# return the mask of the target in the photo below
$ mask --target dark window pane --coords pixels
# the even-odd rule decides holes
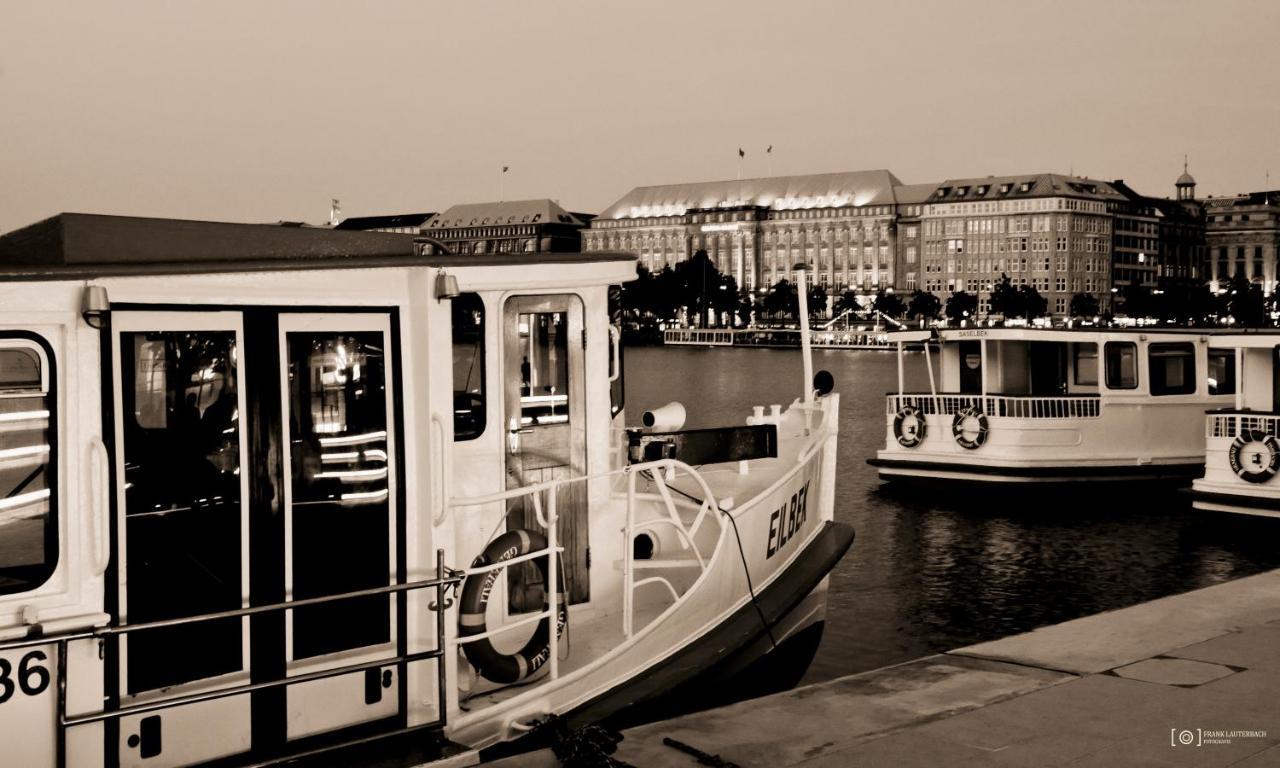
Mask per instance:
[[[41,585],[54,570],[57,558],[57,538],[55,484],[52,476],[56,463],[51,438],[54,427],[52,415],[53,399],[46,385],[41,355],[29,342],[0,339],[0,594],[23,592]]]
[[[1105,346],[1105,364],[1106,384],[1109,389],[1132,389],[1137,387],[1137,362],[1136,345],[1131,342],[1107,342]]]
[[[454,440],[459,441],[474,439],[483,433],[486,420],[484,382],[484,363],[485,349],[484,342],[485,320],[483,302],[476,293],[463,293],[452,301],[452,344],[454,415]]]
[[[242,602],[239,425],[235,333],[229,332],[154,332],[121,334],[121,378],[126,507],[127,618],[130,624],[239,608]],[[128,690],[135,693],[231,672],[242,669],[241,621],[231,619],[135,633],[128,637]],[[175,663],[174,649],[182,649],[182,663]]]
[[[1210,395],[1215,395],[1235,394],[1236,389],[1235,350],[1226,349],[1210,349],[1208,353],[1208,374],[1207,381]]]
[[[387,398],[383,334],[376,332],[335,333],[287,333],[292,511],[292,597],[298,600],[387,585],[390,581],[390,475],[393,459],[388,452]],[[293,658],[307,658],[390,641],[390,597],[376,596],[293,610]]]
[[[1189,343],[1167,343],[1163,344],[1151,344],[1148,348],[1151,395],[1173,395],[1194,393],[1197,387],[1195,371],[1195,355],[1194,346]]]

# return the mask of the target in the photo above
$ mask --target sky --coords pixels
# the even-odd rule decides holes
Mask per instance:
[[[1280,186],[1280,2],[1231,0],[825,2],[788,1],[466,2],[79,2],[0,0],[0,233],[64,211],[236,221],[327,221],[332,197],[347,216],[442,210],[455,203],[548,197],[575,211],[598,212],[636,186],[745,177],[888,168],[906,184],[1006,173],[1066,172],[1125,181],[1148,195],[1170,196],[1186,154],[1201,196],[1236,193]]]

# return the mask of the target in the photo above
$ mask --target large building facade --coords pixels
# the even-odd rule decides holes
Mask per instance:
[[[762,294],[802,262],[812,267],[815,280],[833,294],[851,290],[868,296],[881,289],[930,291],[945,300],[955,290],[975,294],[985,315],[993,286],[1006,274],[1015,286],[1032,286],[1046,299],[1052,315],[1067,315],[1074,294],[1091,294],[1103,311],[1113,310],[1131,286],[1152,290],[1170,282],[1206,280],[1214,287],[1240,272],[1273,293],[1277,284],[1277,258],[1280,254],[1280,191],[1198,201],[1195,181],[1185,169],[1175,183],[1175,198],[1145,197],[1123,183],[1052,173],[977,177],[907,185],[887,170],[638,187],[605,210],[582,234],[584,248],[636,252],[642,266],[657,272],[704,249],[722,271],[734,277],[741,290]]]
[[[527,200],[455,205],[440,213],[430,216],[420,227],[419,234],[437,240],[452,254],[575,252],[582,250],[582,231],[591,219],[589,215],[569,212],[550,199]],[[420,247],[432,253],[439,247],[426,242]]]
[[[691,257],[697,250],[705,250],[721,271],[734,277],[741,291],[762,292],[783,278],[791,278],[793,266],[802,261],[814,269],[815,280],[833,293],[855,287],[868,291],[905,284],[905,272],[910,270],[901,260],[898,222],[907,207],[896,198],[902,183],[886,170],[644,187],[636,188],[602,212],[582,235],[588,250],[620,250],[638,253],[640,264],[653,272]]]
[[[1203,201],[1205,214],[1205,237],[1208,254],[1206,276],[1215,289],[1238,274],[1262,285],[1264,293],[1272,294],[1277,288],[1277,259],[1280,254],[1280,189],[1230,197],[1212,198]]]

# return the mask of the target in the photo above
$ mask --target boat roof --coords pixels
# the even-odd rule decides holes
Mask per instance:
[[[88,279],[107,276],[170,275],[286,270],[363,268],[408,266],[469,267],[635,261],[635,254],[612,252],[567,253],[419,254],[414,244],[415,236],[410,234],[339,230],[321,227],[203,221],[74,213],[64,213],[0,236],[0,281]]]
[[[937,340],[943,342],[983,339],[1002,341],[1068,341],[1079,340],[1084,336],[1096,338],[1129,338],[1155,335],[1171,337],[1215,337],[1234,333],[1228,329],[1174,328],[1145,327],[1123,328],[1095,326],[1072,328],[990,327],[938,328],[919,330],[887,331],[886,336],[890,342],[918,342],[928,340]],[[1276,342],[1280,344],[1280,331],[1275,336]]]
[[[1280,329],[1254,329],[1250,330],[1235,330],[1225,333],[1214,335],[1210,340],[1210,346],[1217,348],[1272,348],[1280,346]]]

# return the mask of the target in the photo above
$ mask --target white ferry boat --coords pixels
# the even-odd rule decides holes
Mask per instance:
[[[1210,347],[1224,362],[1208,372],[1214,383],[1222,392],[1233,393],[1234,399],[1228,407],[1208,412],[1204,426],[1205,451],[1202,477],[1193,482],[1191,491],[1194,508],[1280,517],[1280,483],[1275,478],[1280,465],[1280,378],[1276,375],[1280,367],[1280,332],[1264,330],[1217,335],[1210,340]]]
[[[1221,390],[1222,375],[1212,376],[1231,364],[1231,352],[1210,347],[1208,332],[1189,330],[1047,329],[1031,328],[952,328],[894,332],[888,336],[899,348],[898,391],[886,397],[886,447],[869,460],[883,479],[919,478],[1005,483],[1148,479],[1189,479],[1199,474],[1203,463],[1203,411],[1231,403],[1232,396]],[[905,344],[926,342],[933,336],[939,344],[939,374],[935,375],[928,344],[925,353],[930,392],[905,392]]]
[[[634,258],[623,254],[425,255],[409,236],[283,227],[64,214],[0,238],[0,730],[7,766],[264,765],[319,756],[330,764],[465,764],[471,751],[519,738],[549,721],[573,728],[665,694],[682,697],[772,658],[803,671],[825,619],[825,576],[852,543],[853,530],[832,520],[839,399],[821,373],[785,411],[750,416],[750,426],[682,431],[666,409],[648,432],[624,432],[621,348],[608,311],[611,287],[635,277]]]

